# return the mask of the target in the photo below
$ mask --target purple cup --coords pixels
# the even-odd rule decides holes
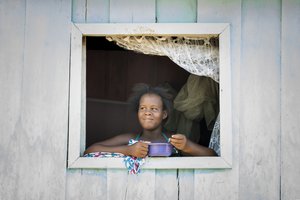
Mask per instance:
[[[171,155],[172,153],[173,146],[169,143],[149,143],[148,150],[149,150],[148,152],[148,156],[154,157],[157,156],[162,156],[166,157]]]

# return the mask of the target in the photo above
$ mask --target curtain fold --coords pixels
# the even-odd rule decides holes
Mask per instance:
[[[217,82],[219,82],[219,57],[218,38],[214,37],[191,38],[187,37],[156,36],[107,36],[106,38],[110,41],[114,41],[117,45],[126,49],[145,54],[161,56],[167,56],[174,62],[181,67],[192,74],[202,76],[206,76],[211,78]]]

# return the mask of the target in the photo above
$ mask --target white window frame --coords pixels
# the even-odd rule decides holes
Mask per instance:
[[[69,121],[68,156],[68,168],[125,168],[122,158],[100,158],[82,157],[85,147],[85,141],[86,133],[85,128],[86,112],[86,48],[84,38],[86,36],[128,35],[169,35],[173,36],[182,35],[194,36],[215,35],[219,35],[220,73],[220,139],[221,155],[218,157],[185,157],[147,158],[146,162],[143,166],[144,169],[179,169],[177,168],[194,169],[208,168],[212,169],[221,168],[232,168],[232,125],[231,76],[230,53],[230,24],[226,23],[207,23],[161,24],[157,23],[141,24],[72,24],[71,27],[71,49],[70,72]]]

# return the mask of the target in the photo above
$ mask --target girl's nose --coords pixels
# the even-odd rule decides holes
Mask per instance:
[[[145,115],[151,115],[153,113],[149,110],[151,109],[146,109],[145,111]]]
[[[146,110],[145,115],[151,115],[152,113],[148,111],[147,112]]]

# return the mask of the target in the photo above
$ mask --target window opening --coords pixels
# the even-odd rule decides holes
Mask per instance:
[[[142,82],[152,85],[166,84],[174,90],[177,94],[187,82],[188,78],[191,74],[180,67],[166,56],[156,56],[143,54],[130,51],[120,47],[113,42],[109,42],[105,37],[86,37],[86,46],[87,50],[86,65],[86,125],[86,148],[94,143],[111,137],[120,134],[130,132],[141,132],[136,115],[130,108],[126,101],[133,85]],[[213,121],[209,122],[205,122],[205,116],[198,117],[194,120],[183,119],[183,113],[175,109],[172,116],[165,127],[168,131],[178,132],[186,135],[195,142],[204,146],[208,147],[213,126],[216,117],[218,113],[218,95],[215,100],[216,113],[211,117]],[[205,77],[202,84],[210,83],[218,92],[218,84],[211,80],[207,81]],[[193,81],[191,84],[201,84]],[[182,95],[187,92],[184,91],[180,93]],[[181,108],[183,104],[188,105],[187,103],[181,103]],[[197,99],[201,102],[201,97]],[[204,115],[204,109],[201,114]],[[191,91],[196,93],[199,91]]]

